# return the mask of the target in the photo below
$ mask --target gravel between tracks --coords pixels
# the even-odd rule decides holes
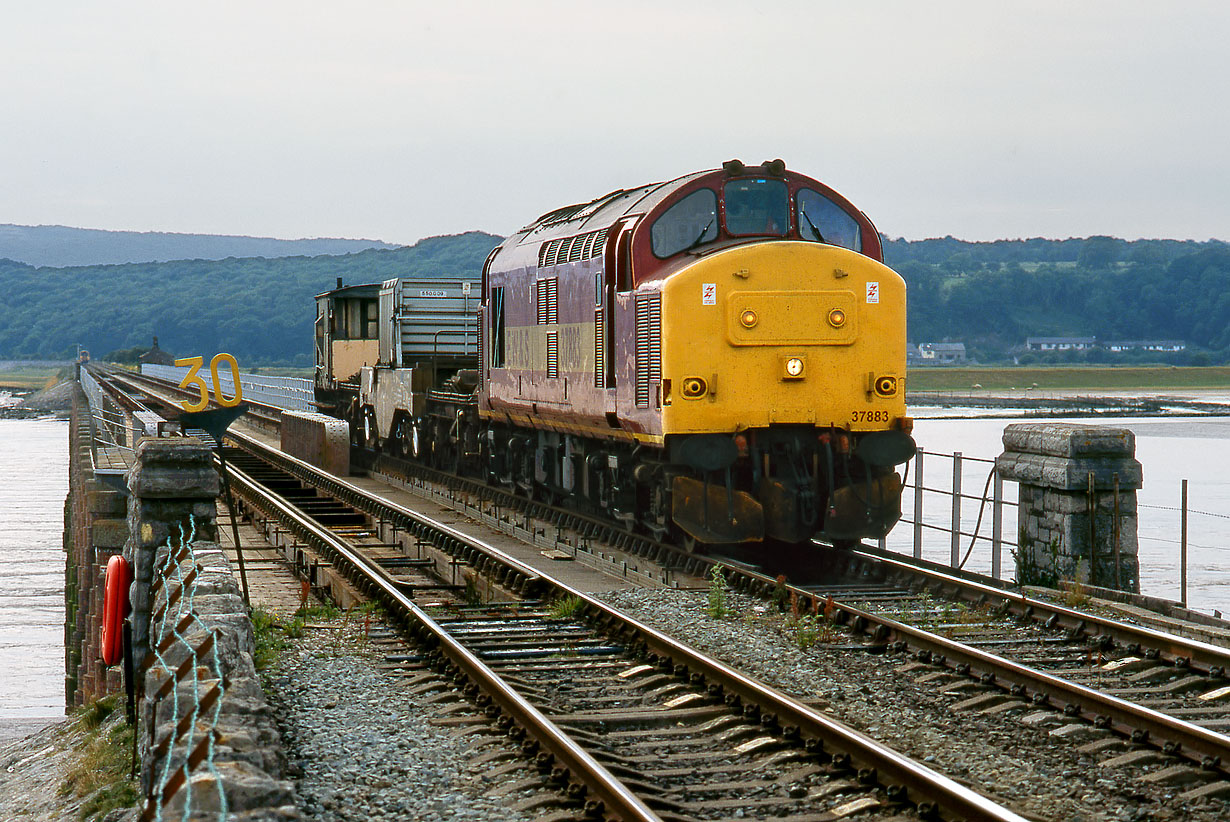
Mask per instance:
[[[364,640],[350,637],[343,643],[337,640],[338,623],[326,629],[310,628],[266,670],[266,689],[284,739],[291,777],[295,780],[305,818],[327,822],[350,820],[401,820],[489,822],[518,822],[531,819],[509,808],[520,798],[516,794],[496,799],[484,794],[524,773],[493,779],[488,768],[471,767],[466,759],[477,754],[470,749],[471,740],[430,723],[434,709],[424,704],[424,698],[410,695],[405,679],[377,668],[383,657]]]
[[[1230,814],[1230,802],[1206,799],[1183,803],[1176,797],[1188,787],[1142,782],[1143,769],[1099,767],[1112,754],[1090,755],[1077,750],[1097,732],[1091,729],[1076,742],[1052,736],[1048,728],[1023,724],[1019,718],[1028,711],[996,716],[952,710],[952,706],[970,694],[955,696],[938,693],[938,688],[913,681],[927,671],[903,673],[899,670],[908,659],[902,655],[884,656],[836,647],[851,642],[845,635],[825,638],[804,650],[777,612],[750,598],[729,594],[730,615],[718,620],[708,616],[706,593],[637,590],[608,593],[603,599],[652,626],[686,642],[771,685],[806,700],[823,700],[828,714],[963,783],[997,798],[1019,813],[1043,819],[1088,822],[1136,822],[1140,820],[1225,820]],[[1167,768],[1167,764],[1149,766],[1149,772]]]

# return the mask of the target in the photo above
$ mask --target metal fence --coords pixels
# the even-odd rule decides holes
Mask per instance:
[[[314,382],[309,379],[243,373],[239,375],[244,400],[289,410],[311,412],[317,410],[314,401]],[[143,364],[141,368],[142,374],[179,383],[189,372],[189,367]],[[233,378],[229,368],[221,368],[218,373],[219,386],[225,395],[234,396]],[[212,383],[212,377],[207,368],[201,367],[199,374],[208,383]]]
[[[102,387],[86,368],[81,368],[80,373],[80,383],[86,398],[90,413],[92,455],[97,465],[97,447],[100,443],[105,447],[113,447],[131,450],[128,417],[110,399]]]
[[[920,450],[905,472],[901,521],[880,544],[880,548],[1007,581],[1015,581],[1019,506],[1017,482],[1004,483],[991,459]],[[1175,600],[1190,607],[1211,611],[1216,615],[1230,607],[1225,570],[1230,564],[1230,515],[1191,506],[1187,479],[1173,487],[1151,487],[1127,516],[1135,516],[1142,593]],[[1193,487],[1202,495],[1192,497],[1196,505],[1225,502],[1226,491],[1206,484]]]
[[[1015,572],[1016,540],[1003,534],[1016,535],[1017,512],[1016,485],[1010,484],[1007,496],[993,459],[966,456],[960,452],[949,454],[925,451],[921,447],[907,469],[904,482],[901,523],[879,544],[883,548],[956,568],[978,572],[999,579],[1011,579]]]

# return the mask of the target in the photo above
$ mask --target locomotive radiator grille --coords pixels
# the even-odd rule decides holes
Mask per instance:
[[[661,380],[661,308],[660,293],[636,296],[635,315],[635,400],[637,407],[647,408],[650,404],[651,385]]]
[[[558,314],[558,278],[550,278],[535,282],[535,294],[537,321],[539,325],[555,324],[559,323]]]
[[[546,334],[547,362],[547,378],[559,378],[559,357],[558,332],[550,332]]]
[[[539,250],[538,263],[540,268],[568,262],[574,262],[594,258],[604,250],[608,229],[604,228],[573,236],[553,239],[542,243]]]
[[[607,387],[605,377],[606,372],[605,353],[605,330],[604,313],[602,309],[595,310],[594,339],[595,387],[602,388]]]

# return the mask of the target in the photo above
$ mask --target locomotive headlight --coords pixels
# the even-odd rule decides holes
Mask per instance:
[[[877,378],[874,384],[875,391],[879,396],[890,397],[896,394],[898,386],[896,378],[891,376],[882,376]]]
[[[748,309],[742,312],[740,316],[740,323],[746,328],[752,328],[757,324],[758,318],[754,310]]]
[[[840,328],[844,326],[847,319],[846,314],[841,308],[833,308],[828,315],[828,323],[834,328]]]
[[[690,399],[694,399],[702,397],[708,392],[708,386],[705,380],[699,377],[685,377],[681,384],[681,392],[683,397]]]
[[[802,358],[796,357],[790,357],[785,362],[785,374],[786,378],[795,379],[802,377],[804,370],[804,362]]]

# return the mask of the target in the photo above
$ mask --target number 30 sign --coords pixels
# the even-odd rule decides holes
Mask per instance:
[[[210,365],[215,399],[221,407],[234,407],[242,401],[242,388],[236,359],[228,353],[219,353],[212,358]],[[194,387],[199,394],[200,399],[194,402],[184,401],[180,403],[186,412],[198,412],[207,409],[210,399],[209,386],[198,372],[203,364],[203,356],[175,359],[175,366],[186,366],[190,369],[179,384],[180,388]],[[229,365],[232,375],[234,390],[234,396],[230,398],[225,397],[220,384],[218,371],[219,363],[225,363]]]

